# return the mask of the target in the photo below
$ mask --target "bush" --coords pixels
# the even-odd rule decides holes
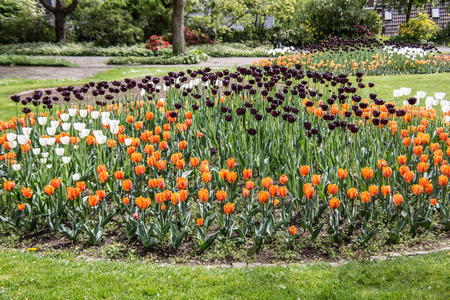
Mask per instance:
[[[437,24],[432,21],[432,20],[427,14],[419,13],[417,17],[409,20],[408,22],[399,26],[399,37],[404,38],[411,39],[412,41],[421,42],[426,42],[430,40],[437,32],[439,28]]]
[[[438,31],[433,39],[432,38],[433,42],[434,42],[438,44],[447,45],[450,43],[450,22],[448,22],[446,26]]]
[[[155,52],[158,52],[158,50],[169,48],[171,47],[171,44],[161,36],[153,35],[151,35],[146,44],[146,49],[151,50]]]
[[[107,64],[112,65],[123,65],[136,63],[139,64],[155,64],[162,65],[185,64],[196,64],[205,61],[209,58],[207,54],[200,50],[195,50],[187,52],[185,55],[172,56],[158,57],[123,57],[111,58],[107,60]]]
[[[380,16],[374,11],[372,11],[366,10],[360,23],[361,25],[362,26],[366,28],[372,35],[378,35],[380,34],[382,30],[383,22]]]
[[[184,33],[186,45],[192,45],[207,44],[212,43],[211,39],[205,34],[203,33],[199,30],[191,30],[187,25],[184,29]]]

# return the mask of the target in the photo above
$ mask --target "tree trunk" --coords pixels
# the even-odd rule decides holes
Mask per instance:
[[[66,17],[63,11],[56,11],[54,15],[55,15],[55,26],[56,42],[58,43],[62,43],[66,42],[66,30],[65,25],[66,21]]]
[[[175,55],[180,54],[184,54],[185,52],[184,25],[184,11],[186,0],[172,0],[172,10],[173,8],[172,17],[172,40],[173,54]]]
[[[413,4],[413,0],[409,0],[407,9],[406,14],[406,24],[409,21]]]

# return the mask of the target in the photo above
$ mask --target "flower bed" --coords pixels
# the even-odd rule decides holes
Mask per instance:
[[[1,226],[20,227],[31,232],[39,228],[49,228],[75,242],[81,233],[93,244],[99,243],[106,225],[113,220],[121,220],[128,238],[138,238],[145,247],[170,244],[176,250],[189,238],[201,253],[215,242],[252,243],[256,250],[280,236],[288,248],[294,246],[300,234],[313,240],[325,235],[338,244],[351,241],[357,245],[364,245],[381,231],[387,232],[392,243],[398,243],[403,235],[435,229],[442,231],[450,229],[450,211],[447,189],[450,168],[446,159],[450,153],[447,120],[448,103],[441,101],[446,95],[438,94],[427,107],[417,107],[417,98],[407,96],[408,91],[401,89],[396,96],[405,98],[406,105],[400,106],[384,101],[368,90],[374,85],[364,81],[364,75],[358,72],[354,83],[344,74],[320,73],[303,70],[300,63],[290,68],[285,66],[238,68],[236,73],[225,70],[212,72],[209,68],[184,72],[172,72],[161,78],[126,79],[122,82],[93,82],[80,88],[61,87],[54,91],[36,91],[27,99],[12,95],[13,102],[24,104],[24,116],[0,124],[3,135],[0,139],[2,185],[0,211]],[[41,110],[33,113],[27,105],[35,105]]]

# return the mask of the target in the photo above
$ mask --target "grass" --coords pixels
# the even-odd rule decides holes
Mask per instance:
[[[178,71],[185,70],[188,68],[170,67],[153,67],[149,68],[135,67],[118,67],[100,73],[90,78],[75,80],[64,80],[50,79],[44,80],[22,79],[0,79],[0,120],[5,121],[10,119],[17,114],[15,112],[16,107],[9,97],[14,94],[27,90],[33,90],[61,86],[83,84],[92,81],[107,80],[105,81],[120,80],[127,78],[136,78],[143,77],[147,75],[158,76],[163,75],[171,71]],[[394,101],[393,94],[393,90],[402,87],[409,87],[413,88],[411,96],[418,91],[423,91],[427,92],[428,96],[434,96],[434,92],[445,92],[447,95],[447,100],[450,100],[450,87],[448,83],[450,82],[450,73],[442,73],[438,74],[410,75],[382,76],[368,76],[363,78],[365,83],[371,82],[375,83],[375,87],[371,89],[366,89],[363,97],[368,97],[369,92],[378,94],[378,97],[387,101]],[[195,66],[190,67],[195,69]]]
[[[25,56],[9,55],[0,55],[0,65],[19,66],[17,65],[28,66],[53,66],[72,67],[76,67],[77,65],[63,59],[47,58],[37,58]]]
[[[327,263],[312,263],[298,265],[232,268],[207,268],[200,266],[165,266],[154,264],[148,260],[132,262],[98,261],[86,261],[80,258],[45,256],[30,252],[3,250],[0,254],[0,297],[11,299],[19,299],[32,298],[36,299],[129,298],[137,297],[171,299],[329,299],[448,299],[450,288],[450,253],[445,251],[414,257],[404,257],[378,262],[351,262],[345,265],[333,266]]]

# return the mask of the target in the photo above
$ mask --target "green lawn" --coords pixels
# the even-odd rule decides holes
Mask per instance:
[[[90,81],[96,81],[105,80],[109,81],[116,80],[122,80],[125,78],[139,78],[147,75],[158,76],[163,75],[171,71],[178,71],[185,70],[188,68],[165,67],[155,67],[151,68],[139,67],[119,67],[105,71],[87,79],[77,80],[58,80],[50,79],[44,80],[22,79],[0,79],[0,120],[7,120],[16,115],[16,105],[10,100],[9,96],[22,91],[40,89],[51,87],[73,85],[86,83]],[[379,98],[389,101],[394,101],[393,94],[393,90],[402,87],[409,87],[413,88],[411,96],[418,91],[424,91],[428,93],[428,96],[434,96],[434,92],[445,92],[447,95],[446,99],[450,101],[450,73],[442,73],[440,74],[412,75],[380,76],[368,76],[363,78],[365,83],[371,82],[375,83],[375,87],[371,89],[366,89],[362,96],[368,97],[369,92],[377,93]],[[190,67],[194,70],[195,66]]]
[[[100,260],[88,262],[80,258],[74,259],[65,259],[40,256],[34,253],[4,250],[0,252],[0,297],[7,299],[77,299],[90,298],[123,299],[131,298],[135,299],[160,297],[162,299],[448,299],[450,295],[450,251],[444,251],[426,255],[411,257],[405,257],[379,262],[353,262],[335,267],[327,263],[312,263],[297,265],[264,267],[222,268],[210,268],[191,266],[161,266],[148,261],[120,262]]]

